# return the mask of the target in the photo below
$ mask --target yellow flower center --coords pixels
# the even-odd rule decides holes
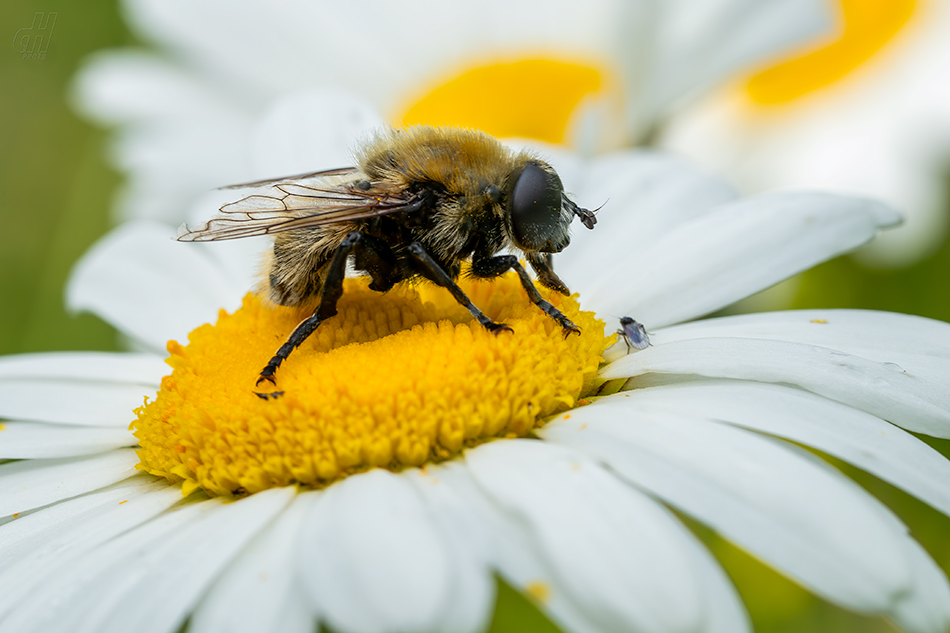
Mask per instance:
[[[492,282],[461,281],[464,291],[491,318],[508,324],[515,333],[489,334],[442,289],[431,285],[402,286],[382,295],[368,289],[366,279],[347,279],[338,315],[328,320],[284,362],[276,376],[283,395],[266,401],[254,394],[257,374],[306,313],[300,309],[266,307],[252,294],[233,315],[222,311],[216,324],[200,326],[190,334],[187,347],[169,341],[171,375],[164,378],[157,398],[138,409],[132,427],[140,443],[138,468],[182,484],[185,495],[200,487],[212,496],[250,493],[295,483],[315,488],[371,467],[400,468],[448,459],[470,446],[496,438],[528,435],[544,418],[574,406],[591,389],[607,343],[602,322],[580,309],[575,299],[545,292],[545,297],[580,327],[582,335],[565,337],[560,326],[529,302],[516,277],[509,275]]]
[[[839,33],[832,39],[811,47],[753,76],[747,84],[748,95],[755,102],[763,105],[786,103],[837,81],[869,59],[894,37],[908,22],[915,10],[916,0],[839,0],[842,23]]]
[[[480,129],[494,136],[530,138],[552,143],[564,143],[570,117],[584,97],[606,89],[605,74],[593,65],[539,58],[500,61],[478,64],[435,82],[414,98],[397,120],[398,124],[450,125]]]

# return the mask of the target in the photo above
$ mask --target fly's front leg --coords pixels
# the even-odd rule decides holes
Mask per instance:
[[[476,307],[439,263],[427,252],[423,245],[414,241],[407,249],[422,275],[431,281],[449,290],[458,303],[467,309],[479,323],[491,332],[497,334],[503,331],[513,331],[510,327],[504,324],[494,322],[487,317],[480,309]]]
[[[514,255],[504,255],[479,257],[477,252],[472,262],[472,274],[477,277],[484,278],[491,278],[496,277],[512,269],[518,274],[519,278],[531,301],[552,318],[563,328],[565,336],[572,333],[580,334],[579,328],[574,324],[562,313],[550,303],[543,299],[528,275],[525,269]],[[561,282],[560,287],[566,291],[566,287]],[[554,290],[560,290],[556,286]]]
[[[532,252],[526,254],[526,259],[538,276],[538,280],[543,286],[556,291],[565,296],[569,296],[570,292],[561,279],[554,273],[552,261],[552,255],[549,253],[542,253]]]
[[[298,324],[285,343],[280,347],[261,372],[256,384],[267,381],[276,386],[275,373],[284,360],[317,329],[323,321],[337,314],[337,303],[342,294],[347,259],[351,252],[360,244],[364,237],[362,233],[355,231],[347,235],[335,252],[323,284],[320,304],[312,315]],[[275,396],[280,394],[256,394],[265,399],[269,396]]]

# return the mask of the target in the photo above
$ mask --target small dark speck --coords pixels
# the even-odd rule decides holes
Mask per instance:
[[[276,399],[285,394],[282,390],[278,392],[266,393],[256,392],[252,392],[257,396],[263,400]]]
[[[363,191],[368,191],[371,187],[371,182],[368,180],[361,180],[356,183],[356,187]]]

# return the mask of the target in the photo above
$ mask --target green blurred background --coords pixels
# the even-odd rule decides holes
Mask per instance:
[[[0,57],[0,147],[0,232],[0,354],[57,350],[118,350],[115,331],[92,315],[68,315],[63,306],[63,289],[73,262],[111,226],[110,203],[120,177],[105,161],[107,133],[78,119],[67,103],[71,78],[84,56],[99,49],[137,43],[124,25],[114,0],[90,0],[82,4],[57,0],[14,0],[0,4],[0,23],[7,47]],[[910,313],[950,321],[950,241],[945,240],[940,250],[909,269],[870,271],[849,258],[839,258],[805,274],[794,302],[796,308],[825,307],[867,308]],[[759,633],[846,632],[872,633],[897,630],[882,620],[853,615],[818,600],[697,525],[689,523],[721,559],[743,595]],[[925,548],[936,558],[946,572],[950,570],[950,520],[891,487],[845,465],[836,464],[897,512]],[[493,632],[556,630],[520,595],[502,585]],[[13,44],[17,31],[32,25],[35,12],[58,12],[45,60],[24,60]],[[950,457],[950,442],[925,439]]]

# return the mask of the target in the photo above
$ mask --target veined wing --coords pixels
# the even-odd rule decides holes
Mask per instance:
[[[220,187],[220,189],[238,189],[259,187],[281,183],[285,183],[322,178],[328,179],[334,177],[348,177],[360,175],[359,169],[353,167],[346,167],[333,169],[263,180],[237,184]]]
[[[178,241],[215,241],[262,235],[341,222],[367,219],[402,212],[412,212],[422,207],[423,198],[386,182],[372,182],[356,169],[322,172],[297,180],[279,179],[262,192],[222,206],[218,214],[205,223],[193,229],[183,225],[179,228]]]

